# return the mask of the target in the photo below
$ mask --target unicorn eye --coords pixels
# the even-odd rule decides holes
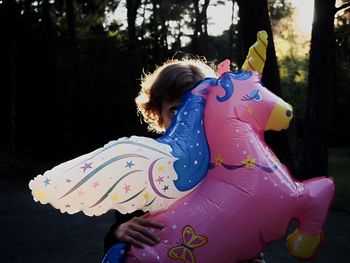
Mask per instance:
[[[254,97],[253,98],[254,101],[261,101],[262,99],[262,97],[258,89]]]
[[[240,100],[245,101],[253,100],[258,102],[262,100],[262,97],[259,90],[252,90],[248,96],[248,94],[244,95],[242,99]]]

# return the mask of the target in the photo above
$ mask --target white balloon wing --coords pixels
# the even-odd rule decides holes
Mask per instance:
[[[56,208],[71,214],[81,211],[90,216],[102,214],[113,208],[123,213],[130,213],[136,210],[141,210],[154,212],[168,208],[174,202],[191,192],[206,176],[209,163],[209,150],[205,135],[203,118],[206,95],[209,88],[217,82],[215,78],[207,78],[197,84],[193,89],[185,94],[170,126],[162,137],[156,140],[144,137],[133,136],[129,138],[123,138],[109,143],[102,148],[59,165],[30,181],[29,186],[35,200],[43,204],[49,203]]]
[[[63,213],[65,212],[72,214],[81,211],[90,216],[103,214],[112,209],[116,209],[122,213],[130,213],[136,210],[155,211],[165,209],[177,200],[190,192],[188,191],[178,191],[173,182],[179,178],[172,164],[178,159],[171,154],[172,150],[170,146],[149,138],[134,136],[130,138],[123,138],[109,143],[102,148],[59,165],[30,181],[29,186],[35,200],[43,204],[49,203]]]

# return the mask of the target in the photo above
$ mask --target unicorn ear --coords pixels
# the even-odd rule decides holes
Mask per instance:
[[[259,31],[257,34],[257,40],[249,49],[249,51],[244,63],[242,67],[242,71],[257,71],[261,76],[262,74],[265,63],[266,57],[266,51],[268,42],[267,40],[268,36],[266,32],[267,31]]]
[[[228,72],[230,71],[230,67],[231,61],[228,59],[227,59],[223,61],[218,64],[216,73],[217,77],[220,77],[223,73]]]

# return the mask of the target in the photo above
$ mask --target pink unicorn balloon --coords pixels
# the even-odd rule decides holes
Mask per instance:
[[[334,188],[333,181],[324,177],[301,182],[296,181],[285,166],[281,164],[265,142],[263,136],[265,130],[279,130],[287,128],[292,117],[292,107],[260,84],[261,76],[256,72],[226,72],[218,79],[206,80],[193,89],[192,93],[206,98],[204,125],[211,155],[208,174],[193,192],[164,211],[148,217],[167,224],[162,231],[153,229],[161,239],[160,244],[142,249],[133,247],[128,253],[126,262],[236,262],[256,256],[268,244],[282,237],[292,219],[299,219],[299,225],[296,231],[287,238],[288,249],[291,254],[304,259],[313,256],[320,242],[321,232],[332,199]]]
[[[267,33],[261,30],[257,37],[257,42],[251,47],[242,72],[229,72],[230,61],[226,60],[218,68],[218,78],[208,78],[200,82],[184,96],[171,125],[164,135],[157,140],[141,137],[124,138],[111,142],[102,148],[57,166],[32,180],[29,185],[35,200],[43,204],[50,203],[56,208],[71,214],[81,211],[88,215],[100,215],[111,209],[116,209],[125,214],[139,209],[152,212],[149,218],[166,224],[162,230],[152,229],[162,240],[158,245],[141,249],[133,247],[126,252],[125,244],[116,245],[114,253],[108,254],[104,262],[116,263],[124,259],[128,262],[153,263],[157,262],[216,263],[237,262],[257,256],[266,245],[282,237],[292,219],[299,219],[299,227],[287,238],[287,246],[290,254],[305,259],[313,256],[320,243],[322,230],[334,191],[333,181],[327,178],[317,178],[302,182],[295,181],[285,166],[279,162],[263,138],[264,131],[287,129],[293,114],[291,106],[262,86],[260,81],[266,53]]]

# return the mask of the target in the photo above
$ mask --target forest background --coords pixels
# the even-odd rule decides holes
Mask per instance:
[[[279,157],[292,171],[298,179],[330,174],[339,176],[340,188],[350,189],[348,173],[350,166],[350,133],[348,101],[350,97],[349,81],[350,57],[350,2],[337,0],[253,0],[249,1],[239,0],[226,1],[214,0],[113,0],[0,0],[0,65],[1,69],[0,88],[0,176],[25,176],[30,178],[54,165],[102,146],[108,141],[130,135],[152,136],[137,116],[134,101],[139,89],[140,78],[143,72],[149,72],[169,58],[204,56],[213,65],[227,58],[234,62],[232,68],[239,69],[250,45],[254,43],[257,31],[266,30],[269,35],[269,47],[263,81],[266,86],[294,106],[294,118],[288,131],[280,133],[267,133],[266,138]],[[303,8],[310,8],[310,14],[297,23],[298,12]],[[349,207],[350,194],[345,194],[341,206]]]

